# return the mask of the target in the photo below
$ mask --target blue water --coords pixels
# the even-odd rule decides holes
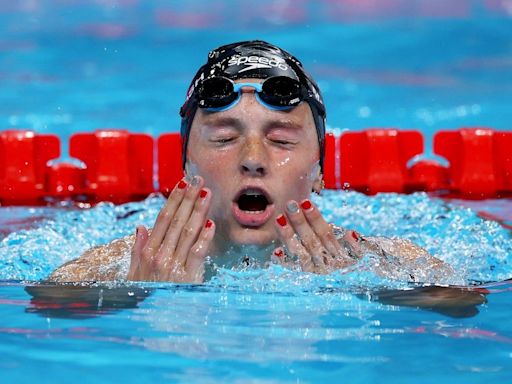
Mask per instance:
[[[68,206],[37,208],[0,206],[0,382],[83,383],[136,382],[234,382],[273,383],[310,382],[455,383],[508,382],[512,376],[512,284],[492,286],[485,300],[474,292],[449,307],[421,308],[405,305],[404,296],[464,295],[460,290],[423,291],[399,281],[385,280],[366,271],[319,276],[284,270],[276,266],[233,271],[220,268],[206,285],[126,284],[63,287],[40,283],[54,268],[92,246],[132,233],[137,222],[150,226],[164,200],[157,195],[143,202],[117,206],[106,203],[84,211]],[[277,43],[300,57],[320,83],[327,102],[329,127],[335,131],[380,126],[420,129],[429,141],[435,130],[480,125],[510,130],[512,118],[512,22],[509,2],[496,0],[268,1],[192,1],[184,2],[125,0],[24,0],[0,3],[0,128],[27,128],[60,135],[64,146],[70,134],[105,127],[119,127],[154,135],[178,129],[177,111],[194,70],[205,59],[208,49],[233,40],[258,38]],[[315,201],[329,221],[369,234],[407,237],[454,266],[460,278],[469,285],[512,278],[512,242],[510,230],[495,221],[481,219],[476,212],[484,210],[510,225],[512,218],[512,201],[445,202],[420,193],[406,196],[386,194],[370,197],[355,193],[327,191]]]
[[[281,45],[298,56],[319,82],[324,93],[328,110],[328,124],[334,128],[359,129],[374,126],[387,126],[421,129],[428,138],[437,130],[468,125],[510,129],[512,95],[510,42],[512,23],[505,2],[458,0],[404,0],[364,1],[360,4],[331,1],[262,1],[257,4],[246,1],[187,1],[186,6],[182,2],[125,0],[77,1],[24,0],[0,5],[0,126],[30,128],[67,137],[70,132],[88,131],[101,127],[121,127],[153,134],[178,130],[179,124],[178,111],[195,68],[204,62],[209,49],[234,40],[261,38]]]

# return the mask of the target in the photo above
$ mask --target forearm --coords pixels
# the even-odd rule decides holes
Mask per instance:
[[[53,282],[72,282],[95,281],[112,281],[126,278],[130,260],[130,253],[134,240],[134,236],[128,236],[121,239],[114,240],[110,243],[92,248],[86,251],[78,258],[68,262],[59,267],[49,276],[47,280]]]
[[[333,226],[333,231],[339,241],[347,250],[348,255],[355,260],[364,260],[365,266],[370,267],[380,276],[396,280],[427,283],[439,283],[462,284],[463,280],[458,278],[450,265],[433,256],[423,248],[406,239],[368,236],[363,236],[356,232]]]
[[[370,254],[375,256],[379,266],[378,270],[384,277],[414,282],[429,283],[461,283],[460,279],[456,278],[453,268],[448,264],[433,256],[425,249],[415,244],[409,240],[397,238],[392,239],[384,237],[361,237],[360,242],[363,254]]]

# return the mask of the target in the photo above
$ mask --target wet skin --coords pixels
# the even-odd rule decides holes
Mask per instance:
[[[308,104],[304,103],[289,111],[271,111],[260,105],[250,91],[243,95],[238,105],[228,111],[211,113],[199,110],[192,125],[188,150],[188,161],[195,165],[198,172],[212,192],[212,199],[209,215],[217,224],[215,248],[220,249],[226,243],[264,245],[268,245],[278,238],[274,222],[275,217],[284,212],[286,203],[290,200],[301,201],[309,196],[316,182],[319,188],[320,176],[317,166],[319,159],[319,146],[312,114]],[[246,188],[257,188],[263,190],[271,203],[267,210],[269,214],[256,215],[251,213],[244,215],[234,211],[237,195]]]
[[[375,273],[391,278],[398,277],[417,282],[435,282],[454,273],[450,266],[433,257],[425,250],[406,240],[363,237],[353,231],[346,231],[337,237],[332,226],[324,220],[320,212],[308,199],[311,192],[321,190],[321,176],[319,164],[319,146],[311,109],[305,102],[290,110],[278,111],[267,109],[256,100],[253,87],[244,87],[240,102],[229,110],[218,112],[197,111],[191,129],[187,152],[186,177],[178,182],[158,216],[151,231],[138,225],[135,237],[114,240],[109,244],[89,249],[79,258],[63,265],[53,272],[48,280],[58,282],[81,281],[106,281],[126,278],[137,281],[166,281],[180,283],[203,283],[205,259],[208,255],[219,265],[230,267],[244,254],[260,260],[271,260],[285,266],[299,267],[302,271],[322,274],[345,268],[354,264],[366,253],[376,254],[381,258]],[[128,275],[118,267],[127,253],[131,254]],[[422,259],[420,269],[415,259]]]
[[[186,178],[178,183],[158,217],[151,235],[144,227],[138,227],[128,279],[135,280],[162,280],[180,282],[202,282],[205,257],[221,255],[229,248],[235,249],[248,245],[256,246],[268,256],[277,246],[285,245],[292,254],[298,257],[302,270],[310,272],[326,273],[352,263],[345,248],[337,241],[330,226],[322,217],[319,211],[307,200],[312,190],[320,190],[319,145],[311,109],[306,102],[288,111],[275,111],[267,109],[258,102],[251,87],[243,87],[241,99],[235,107],[223,112],[209,112],[198,109],[191,128],[187,154]],[[267,204],[256,212],[240,208],[239,198],[244,193],[265,195]],[[278,261],[283,252],[279,247],[275,253]],[[355,241],[348,236],[347,241]]]

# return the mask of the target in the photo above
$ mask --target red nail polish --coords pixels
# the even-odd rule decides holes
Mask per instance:
[[[180,182],[178,184],[178,188],[180,189],[184,189],[187,185],[187,184],[184,180],[180,180]]]
[[[287,221],[284,215],[281,215],[277,217],[276,221],[277,221],[279,225],[283,227],[286,226],[287,222]]]
[[[208,218],[205,224],[205,228],[208,229],[213,225],[213,222],[209,219]]]
[[[353,238],[357,241],[361,240],[360,239],[360,235],[355,231],[351,231],[353,232],[351,234]]]
[[[207,195],[207,191],[203,189],[202,188],[199,194],[200,198],[205,198]]]
[[[280,249],[278,251],[277,249],[274,253],[274,255],[278,257],[282,257],[284,256],[284,252]]]
[[[311,202],[309,200],[305,200],[305,201],[301,203],[301,206],[303,210],[309,210],[312,206]]]

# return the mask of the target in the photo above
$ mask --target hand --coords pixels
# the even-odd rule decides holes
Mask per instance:
[[[203,281],[204,267],[204,261],[210,248],[215,231],[215,223],[206,217],[211,199],[211,190],[203,188],[204,180],[196,175],[189,184],[182,179],[175,187],[158,216],[153,229],[150,234],[144,226],[137,226],[135,243],[132,249],[128,280],[185,282],[190,283],[199,283]]]
[[[337,239],[333,231],[333,227],[326,222],[317,208],[309,200],[305,200],[299,205],[296,201],[292,200],[287,203],[286,213],[277,217],[276,226],[278,233],[287,250],[298,258],[302,271],[324,274],[353,265],[360,258],[359,235],[353,231],[347,231],[341,239]],[[282,265],[284,253],[283,249],[277,247],[274,254]]]

